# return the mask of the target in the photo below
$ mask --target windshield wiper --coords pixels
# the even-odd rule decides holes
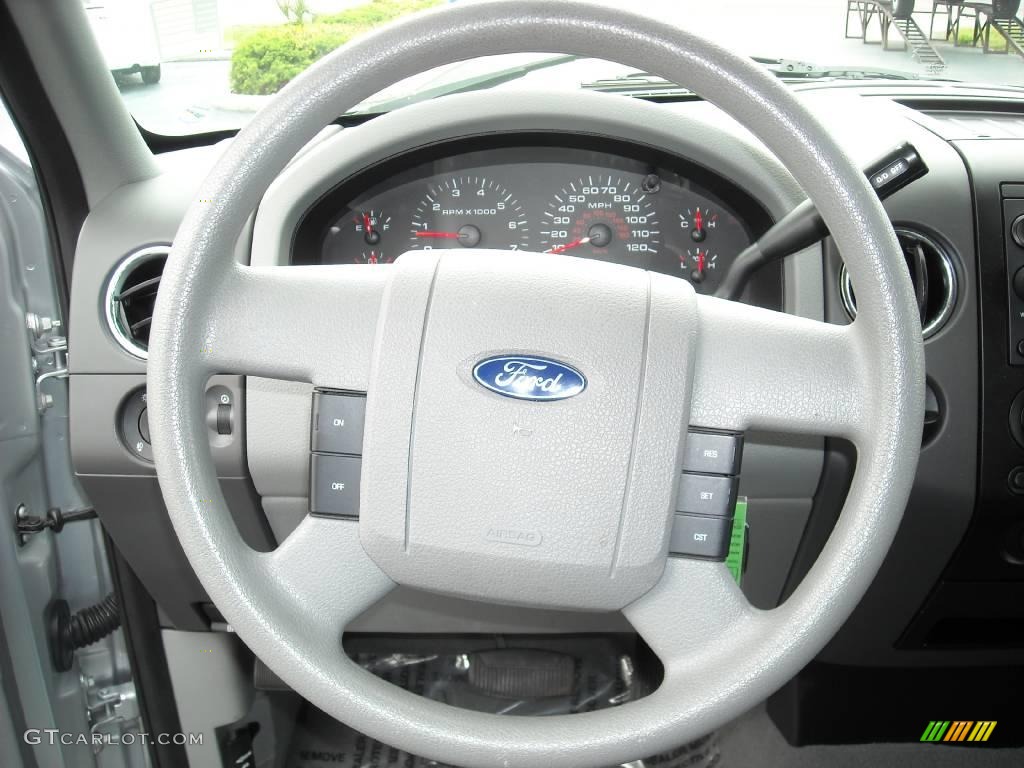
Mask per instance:
[[[443,84],[400,96],[369,103],[347,115],[372,115],[384,113],[406,106],[443,96],[488,89],[522,78],[536,71],[560,66],[584,58],[577,55],[557,55]],[[815,79],[877,79],[910,80],[921,79],[917,74],[878,69],[818,68],[813,65],[793,60],[753,57],[753,59],[784,80],[801,81]],[[632,72],[613,78],[601,79],[579,84],[582,89],[656,99],[660,96],[676,99],[689,96],[696,98],[692,91],[656,75],[645,72]]]
[[[778,77],[785,80],[842,79],[877,79],[900,80],[922,80],[920,75],[903,71],[880,68],[821,67],[816,65],[794,60],[774,58],[752,57],[753,61],[762,65]]]
[[[363,108],[353,111],[347,114],[375,114],[388,112],[406,106],[443,96],[488,89],[519,79],[533,72],[562,65],[583,58],[577,55],[558,55],[451,82],[398,97],[370,103]]]
[[[633,96],[650,96],[665,95],[678,96],[693,95],[692,91],[657,75],[645,72],[634,72],[611,78],[600,79],[583,83],[579,86],[583,89],[609,93],[620,93]]]
[[[893,70],[834,67],[822,67],[794,60],[757,57],[752,57],[753,61],[763,65],[779,78],[788,82],[835,79],[839,80],[862,79],[910,80],[921,80],[920,75]],[[632,72],[620,76],[583,83],[580,88],[610,93],[618,93],[636,96],[681,96],[692,95],[692,91],[652,73],[644,72]]]

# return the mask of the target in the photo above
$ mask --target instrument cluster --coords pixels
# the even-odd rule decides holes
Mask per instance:
[[[296,232],[292,263],[388,263],[408,250],[441,248],[462,249],[486,248],[564,254],[619,263],[682,277],[703,293],[713,293],[730,262],[770,224],[767,214],[744,192],[699,164],[644,147],[592,138],[587,146],[564,146],[551,137],[535,138],[527,144],[467,147],[469,140],[392,159],[370,168],[337,186],[308,211]]]

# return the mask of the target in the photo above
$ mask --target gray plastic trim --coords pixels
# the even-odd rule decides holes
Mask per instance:
[[[33,64],[71,147],[91,208],[123,185],[156,176],[157,166],[115,84],[90,28],[83,4],[43,0],[39,2],[15,2],[9,4],[9,9],[33,60]]]

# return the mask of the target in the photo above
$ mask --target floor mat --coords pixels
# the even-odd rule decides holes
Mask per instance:
[[[407,768],[451,768],[450,765],[410,755],[357,732],[339,723],[322,712],[310,707],[294,738],[288,768],[382,768],[396,766]],[[665,754],[628,763],[623,768],[709,768],[719,764],[717,743],[713,737],[708,737]]]
[[[382,649],[379,637],[373,642],[374,652],[346,644],[349,654],[362,666],[391,683],[425,697],[465,709],[511,716],[540,716],[584,712],[616,706],[646,695],[654,685],[637,672],[637,662],[629,648],[612,638],[592,637],[564,641],[493,638],[435,643],[428,654],[425,646]],[[444,764],[408,754],[350,729],[308,704],[295,729],[287,768],[382,768],[389,765],[407,768],[454,768]],[[714,734],[667,753],[630,762],[625,768],[711,768],[719,762],[718,739]]]

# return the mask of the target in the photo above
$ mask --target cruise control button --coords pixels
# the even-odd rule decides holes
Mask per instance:
[[[721,517],[733,515],[738,485],[738,478],[726,476],[694,474],[684,472],[680,482],[675,511]]]
[[[725,475],[739,475],[742,443],[742,436],[738,434],[716,433],[690,430],[685,441],[683,464],[683,470],[689,472],[698,472]]]
[[[675,513],[669,546],[669,554],[724,560],[727,556],[730,544],[733,518],[709,517]]]
[[[310,497],[310,510],[313,514],[348,517],[358,517],[360,485],[361,459],[357,457],[319,454],[313,454],[311,458]]]
[[[313,395],[311,451],[319,452],[360,455],[362,451],[366,399],[365,395],[316,391]]]

